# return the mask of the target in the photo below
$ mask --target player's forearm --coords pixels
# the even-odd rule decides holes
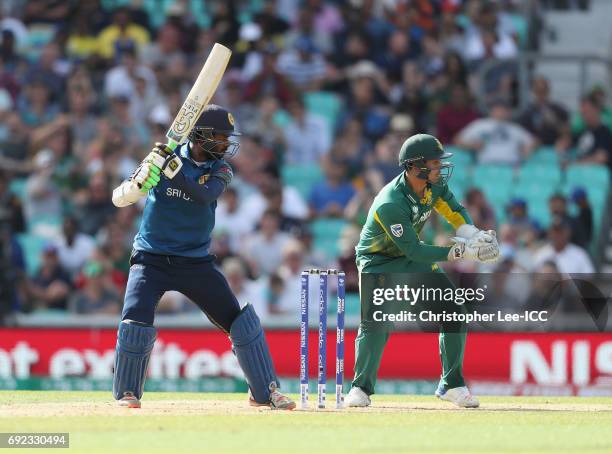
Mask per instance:
[[[450,249],[448,246],[436,246],[418,242],[411,246],[404,251],[406,255],[411,261],[429,263],[438,262],[447,260]]]
[[[204,184],[199,184],[198,182],[190,180],[180,171],[172,180],[173,185],[180,189],[194,201],[201,204],[208,204],[213,202],[222,194],[226,187],[225,182],[218,178],[212,177]]]
[[[136,183],[130,180],[126,180],[119,186],[113,191],[112,197],[112,201],[115,206],[120,208],[128,206],[134,204],[145,194],[141,193],[141,192]]]

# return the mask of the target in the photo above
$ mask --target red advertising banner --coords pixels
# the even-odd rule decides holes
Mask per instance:
[[[519,333],[473,333],[468,335],[464,366],[465,374],[470,380],[555,385],[610,385],[612,381],[612,333],[555,333],[549,334]],[[13,328],[0,330],[0,377],[28,378],[32,376],[108,378],[112,376],[112,370],[116,331],[111,329],[28,329]],[[218,331],[160,329],[150,364],[150,376],[156,378],[190,378],[228,376],[241,376],[227,336]],[[379,373],[381,379],[435,380],[440,372],[437,335],[425,333],[393,333],[386,348]],[[266,333],[278,375],[297,378],[299,370],[299,332],[295,330],[271,330]],[[350,378],[353,372],[355,331],[346,331],[346,376]],[[335,331],[328,333],[328,375],[333,376],[335,368]],[[310,373],[313,378],[317,369],[316,332],[310,331]]]

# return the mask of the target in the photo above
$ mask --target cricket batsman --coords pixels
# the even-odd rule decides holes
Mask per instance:
[[[360,236],[356,251],[356,261],[360,276],[360,289],[363,306],[364,290],[362,284],[364,273],[441,273],[442,283],[451,288],[455,288],[436,262],[469,259],[483,262],[496,261],[499,255],[499,248],[494,231],[483,231],[474,226],[466,209],[457,202],[447,184],[452,172],[453,165],[442,160],[452,157],[436,138],[427,134],[420,134],[409,137],[403,144],[399,153],[399,164],[403,172],[385,186],[375,198]],[[479,407],[479,400],[468,391],[463,376],[462,367],[466,338],[465,323],[446,324],[440,324],[439,347],[442,369],[441,379],[435,394],[438,398],[451,402],[461,407]],[[344,401],[347,406],[364,407],[371,404],[370,395],[374,394],[377,374],[383,352],[390,332],[375,328],[372,321],[362,320],[355,343],[355,374],[351,389]],[[453,245],[444,247],[425,244],[419,240],[419,232],[434,209],[457,230]]]
[[[164,291],[175,290],[190,298],[217,327],[229,335],[234,352],[249,384],[249,403],[254,406],[268,406],[274,409],[293,410],[296,404],[279,391],[279,383],[259,319],[250,303],[241,309],[225,278],[213,263],[214,257],[209,251],[218,197],[224,192],[234,175],[226,159],[236,154],[238,147],[232,114],[220,106],[209,105],[204,108],[186,142],[174,152],[159,142],[129,178],[113,191],[113,203],[118,207],[128,206],[147,196],[139,231],[134,240],[124,304],[117,337],[113,393],[120,406],[140,408],[149,360],[156,338],[156,329],[153,325],[155,309]]]

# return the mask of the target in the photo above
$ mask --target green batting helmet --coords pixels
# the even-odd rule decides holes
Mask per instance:
[[[406,139],[401,148],[399,154],[399,166],[408,170],[413,167],[420,169],[418,176],[419,178],[428,180],[430,172],[434,169],[427,168],[425,161],[438,159],[441,160],[452,157],[452,153],[446,152],[438,139],[431,135],[427,134],[417,134]],[[453,164],[446,162],[442,162],[440,166],[440,179],[437,184],[443,184],[447,182],[452,173]]]

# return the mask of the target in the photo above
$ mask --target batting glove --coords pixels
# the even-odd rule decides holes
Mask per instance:
[[[168,179],[173,179],[180,170],[182,166],[182,160],[164,144],[156,142],[152,151],[147,155],[143,161],[143,163],[149,163],[159,168]]]
[[[158,184],[160,180],[160,169],[156,166],[147,162],[146,162],[139,166],[136,170],[133,175],[131,179],[132,182],[136,183],[141,193],[145,193],[147,192]]]

